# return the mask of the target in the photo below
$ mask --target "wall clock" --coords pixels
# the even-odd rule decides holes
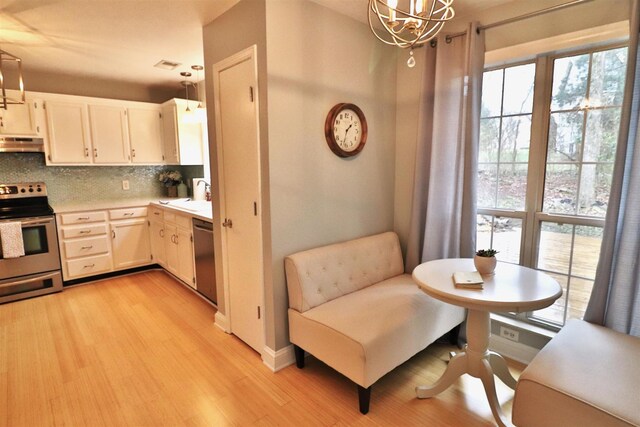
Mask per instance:
[[[348,103],[338,103],[329,112],[326,118],[325,125],[325,137],[328,145],[333,153],[341,157],[348,157],[356,155],[364,148],[367,137],[367,124],[366,119],[361,109],[354,104]]]

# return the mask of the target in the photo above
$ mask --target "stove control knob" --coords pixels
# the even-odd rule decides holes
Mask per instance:
[[[37,192],[41,192],[42,190],[39,186],[37,189]]]
[[[22,193],[25,193],[26,192],[25,188],[23,188],[19,191]]]
[[[29,190],[28,191],[32,193],[34,191],[33,188],[29,188]]]

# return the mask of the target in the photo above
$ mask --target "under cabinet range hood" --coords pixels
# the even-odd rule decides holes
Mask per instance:
[[[44,152],[44,142],[43,138],[35,137],[0,137],[0,152]]]

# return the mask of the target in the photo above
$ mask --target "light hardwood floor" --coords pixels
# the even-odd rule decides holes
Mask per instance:
[[[435,381],[444,370],[448,352],[455,348],[436,343],[381,379],[373,388],[370,413],[364,416],[359,413],[355,385],[312,357],[302,371],[292,365],[275,374],[262,364],[260,356],[235,337],[219,330],[213,323],[215,309],[161,271],[151,271],[65,289],[62,293],[0,305],[0,425],[13,427],[58,425],[79,426],[161,425],[320,426],[495,426],[479,380],[466,376],[434,399],[420,400],[415,399],[414,386]],[[512,391],[498,381],[498,394],[505,410],[510,410]],[[514,373],[518,375],[522,366],[515,366]]]

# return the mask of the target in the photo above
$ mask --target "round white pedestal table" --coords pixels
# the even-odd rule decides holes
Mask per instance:
[[[493,275],[484,277],[483,289],[467,289],[455,287],[452,278],[453,272],[465,272],[476,271],[472,259],[443,259],[423,263],[414,269],[413,277],[425,293],[439,300],[468,309],[467,322],[467,345],[463,351],[455,355],[450,361],[444,373],[436,383],[430,386],[417,386],[416,391],[418,398],[430,398],[447,389],[457,378],[466,373],[480,379],[483,384],[493,416],[501,427],[511,424],[505,420],[496,393],[494,373],[508,386],[514,390],[516,381],[509,372],[506,362],[501,355],[488,349],[490,334],[490,312],[519,312],[535,310],[547,307],[562,295],[562,289],[556,281],[545,273],[529,268],[517,265],[499,262]]]

